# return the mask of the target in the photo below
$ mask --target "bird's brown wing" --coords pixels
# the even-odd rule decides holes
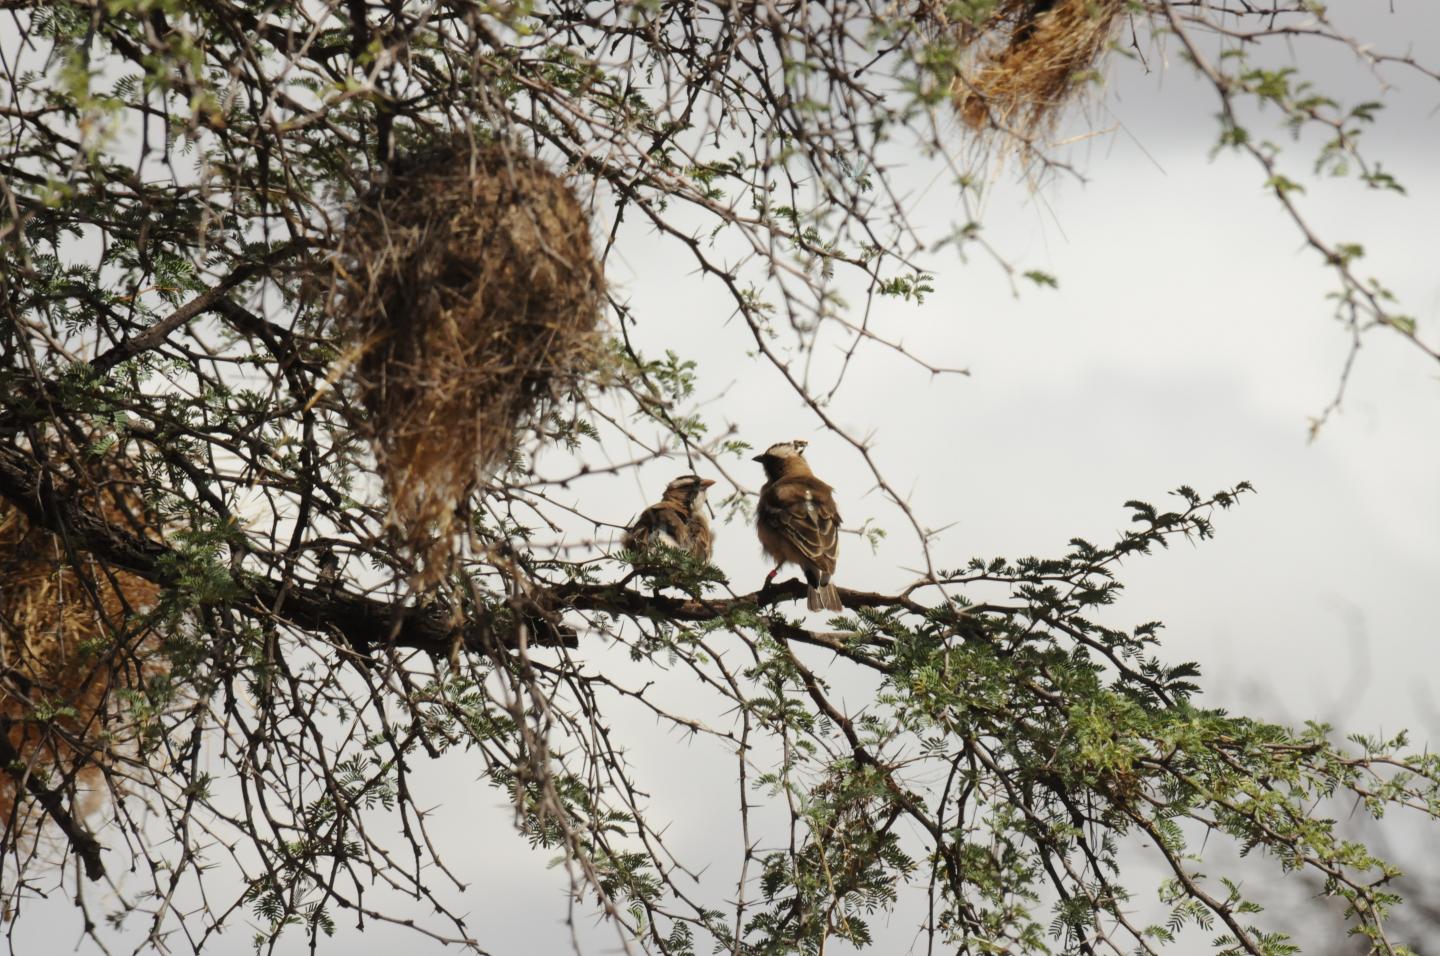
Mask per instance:
[[[823,482],[811,476],[798,476],[779,480],[768,487],[760,502],[760,519],[781,536],[803,559],[802,564],[809,564],[828,577],[834,572],[838,555],[838,535],[840,519],[831,488]]]
[[[711,558],[713,547],[713,534],[708,523],[700,514],[692,513],[687,523],[688,549],[691,555],[700,560],[708,562]]]
[[[638,550],[655,545],[663,545],[688,551],[690,545],[690,536],[685,509],[676,502],[662,501],[645,509],[628,531],[623,542],[626,548]]]

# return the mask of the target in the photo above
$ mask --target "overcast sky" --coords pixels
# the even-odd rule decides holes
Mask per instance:
[[[1160,500],[1182,482],[1206,493],[1248,478],[1261,492],[1217,519],[1218,539],[1131,562],[1114,622],[1167,621],[1163,657],[1202,662],[1204,702],[1282,721],[1329,715],[1367,733],[1410,726],[1420,739],[1440,740],[1440,705],[1434,675],[1440,560],[1440,367],[1383,330],[1367,337],[1341,413],[1310,443],[1306,423],[1330,401],[1345,357],[1346,335],[1328,315],[1329,278],[1263,189],[1260,169],[1236,154],[1209,159],[1214,106],[1181,64],[1162,78],[1123,62],[1113,70],[1108,104],[1088,116],[1100,134],[1072,153],[1088,182],[1061,179],[1034,193],[1006,173],[983,207],[988,237],[1011,261],[1058,276],[1060,289],[1027,291],[1017,299],[998,267],[942,251],[931,260],[937,288],[921,307],[884,304],[881,325],[933,364],[967,367],[971,376],[932,379],[875,348],[862,354],[832,410],[854,435],[873,434],[877,460],[928,527],[949,526],[934,547],[941,565],[958,566],[970,557],[1061,553],[1073,535],[1106,542],[1125,526],[1125,499]],[[848,537],[837,578],[845,586],[882,590],[912,579],[916,546],[853,452],[823,435],[767,369],[747,357],[747,337],[718,287],[698,280],[685,259],[635,229],[625,238],[608,279],[632,299],[642,348],[702,358],[702,392],[724,396],[714,412],[754,445],[806,436],[816,473],[834,485],[848,525],[873,518],[892,533],[875,555]],[[1353,185],[1311,189],[1304,202],[1327,237],[1365,244],[1368,264],[1436,342],[1440,308],[1437,231],[1440,85],[1395,73],[1394,112],[1376,132],[1376,149],[1410,193],[1404,198]],[[562,877],[513,833],[501,795],[477,782],[478,768],[459,756],[418,770],[431,784],[449,864],[467,881],[472,930],[494,954],[564,952],[570,948]],[[714,746],[646,733],[636,717],[636,765],[654,768],[656,812],[675,818],[674,840],[700,857],[724,849],[705,885],[711,899],[728,898],[737,854],[734,762]],[[1427,43],[1416,55],[1440,62],[1440,16],[1419,2],[1397,3],[1394,17],[1375,14],[1378,3],[1335,3],[1337,15],[1365,15],[1360,30]],[[958,215],[950,187],[918,159],[896,172],[921,221],[942,235]],[[684,465],[656,463],[634,479],[597,478],[575,492],[612,500],[618,522],[637,512]],[[766,570],[748,526],[720,526],[715,559],[740,592],[757,586]],[[30,914],[17,926],[19,952],[50,952],[77,942],[68,910],[48,926]],[[346,952],[429,951],[403,930],[341,928]],[[914,924],[896,918],[875,952],[905,952],[915,939]],[[212,951],[248,953],[250,936],[237,925]],[[615,950],[613,934],[584,929],[586,954]],[[1341,51],[1331,51],[1328,74],[1346,83],[1356,74]],[[623,674],[630,665],[596,646],[583,652]],[[737,461],[732,473],[758,488],[758,466]],[[1289,160],[1303,173],[1307,153]]]

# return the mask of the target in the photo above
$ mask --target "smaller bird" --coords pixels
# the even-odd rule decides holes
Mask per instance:
[[[644,510],[625,534],[622,542],[625,548],[638,552],[655,545],[663,545],[683,551],[700,560],[708,562],[712,554],[713,535],[705,512],[706,492],[716,481],[690,474],[677,477],[668,484],[659,501]]]
[[[833,495],[832,487],[815,477],[803,455],[808,442],[797,440],[775,444],[753,459],[764,466],[767,480],[761,491],[757,513],[757,534],[764,552],[778,563],[766,580],[767,584],[786,562],[800,566],[808,585],[807,606],[810,610],[842,610],[842,604],[832,578],[838,558],[838,533],[841,520]]]
[[[334,589],[338,583],[339,579],[340,561],[333,548],[326,544],[321,544],[316,551],[316,561],[318,569],[317,580],[321,588]]]

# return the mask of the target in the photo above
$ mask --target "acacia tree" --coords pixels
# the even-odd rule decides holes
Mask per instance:
[[[1178,53],[1219,95],[1219,146],[1247,152],[1339,284],[1336,300],[1349,331],[1400,335],[1437,357],[1359,264],[1361,249],[1322,236],[1303,221],[1300,188],[1251,118],[1257,104],[1297,131],[1321,130],[1319,170],[1398,187],[1357,145],[1376,105],[1345,105],[1265,60],[1273,43],[1345,44],[1377,70],[1434,71],[1343,34],[1310,2],[975,0],[943,4],[538,4],[113,0],[12,4],[0,221],[4,312],[0,482],[7,575],[1,708],[6,909],[19,920],[58,882],[76,902],[82,926],[103,945],[102,915],[148,919],[150,940],[199,948],[231,923],[260,918],[262,948],[293,932],[320,942],[341,916],[393,922],[474,950],[486,943],[434,890],[446,860],[425,829],[430,795],[410,784],[416,762],[470,753],[541,852],[560,852],[577,891],[619,927],[628,947],[668,953],[821,951],[831,939],[868,942],[867,916],[919,892],[929,944],[963,952],[1158,952],[1196,926],[1216,953],[1292,952],[1234,881],[1199,873],[1196,839],[1212,832],[1318,878],[1374,952],[1406,951],[1386,930],[1397,872],[1324,816],[1322,798],[1349,794],[1377,816],[1394,805],[1440,813],[1437,757],[1404,753],[1405,739],[1334,741],[1324,725],[1297,731],[1204,708],[1192,664],[1165,661],[1156,623],[1121,630],[1103,623],[1121,561],[1182,536],[1202,539],[1247,486],[1204,495],[1182,487],[1172,509],[1131,501],[1132,530],[1108,545],[1075,540],[1064,555],[944,566],[863,441],[838,427],[802,360],[822,340],[906,353],[867,324],[869,299],[919,297],[932,282],[886,168],[895,148],[962,156],[978,141],[1042,173],[1066,168],[1046,143],[1057,106],[1107,54]],[[351,227],[405,164],[440,143],[461,154],[539,157],[589,209],[601,269],[636,220],[693,257],[697,282],[724,290],[756,355],[837,442],[850,443],[912,528],[917,579],[896,594],[842,588],[845,613],[823,624],[796,614],[801,582],[733,590],[720,570],[671,552],[652,555],[639,575],[611,545],[617,515],[582,513],[562,490],[675,454],[729,478],[745,444],[698,404],[682,326],[609,298],[610,343],[514,433],[502,461],[457,486],[443,563],[416,562],[427,543],[395,532],[394,491],[352,373],[365,350],[332,289]],[[728,747],[738,767],[739,884],[694,886],[650,813],[612,712],[623,703]],[[693,711],[584,665],[599,644],[692,682]],[[961,248],[984,248],[973,168],[950,159]],[[675,352],[657,358],[634,348],[631,329],[674,323]],[[761,797],[782,809],[786,834],[751,833],[751,807]],[[847,713],[834,685],[865,680],[875,693],[862,718]],[[756,489],[736,476],[718,511],[744,518]],[[1131,867],[1131,835],[1164,873]],[[1138,918],[1135,900],[1159,893],[1160,918]]]

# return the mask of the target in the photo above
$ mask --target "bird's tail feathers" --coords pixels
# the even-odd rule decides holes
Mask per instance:
[[[820,587],[810,587],[807,593],[807,608],[812,611],[824,610],[839,611],[844,610],[841,602],[835,584],[828,582]]]

